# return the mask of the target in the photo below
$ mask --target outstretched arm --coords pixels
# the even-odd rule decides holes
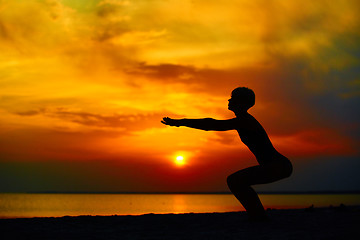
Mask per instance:
[[[211,130],[216,131],[223,131],[232,130],[236,128],[236,126],[235,119],[223,120],[216,120],[211,118],[197,119],[173,119],[166,117],[161,121],[161,122],[166,125],[179,127],[180,126],[184,126],[188,127],[207,131]]]

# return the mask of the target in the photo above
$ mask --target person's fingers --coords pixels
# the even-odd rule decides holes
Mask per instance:
[[[160,122],[166,125],[168,125],[173,126],[174,124],[174,120],[168,117],[164,117],[162,121]]]

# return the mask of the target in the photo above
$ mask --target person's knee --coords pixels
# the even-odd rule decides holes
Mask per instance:
[[[284,164],[273,169],[269,169],[270,174],[269,175],[272,180],[272,181],[276,181],[287,178],[291,176],[293,171],[293,167],[292,167],[291,163],[287,164]]]
[[[228,184],[229,188],[231,188],[233,184],[233,180],[232,175],[230,175],[228,176],[226,182],[227,180],[227,186]]]
[[[287,178],[291,176],[292,175],[293,169],[292,164],[290,164],[283,170],[284,178]]]
[[[246,185],[245,181],[241,178],[242,177],[238,175],[240,174],[232,174],[227,177],[227,184],[229,187],[231,189],[236,187],[237,188],[241,188],[241,187]]]
[[[285,178],[287,178],[291,176],[293,171],[292,165],[290,168],[289,167],[285,173]]]

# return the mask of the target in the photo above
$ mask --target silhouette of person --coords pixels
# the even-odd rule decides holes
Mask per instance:
[[[168,117],[163,118],[162,123],[171,126],[183,126],[208,131],[220,131],[237,130],[241,140],[255,156],[259,164],[236,172],[227,177],[227,183],[229,188],[233,194],[240,202],[246,210],[249,220],[259,221],[267,219],[266,213],[262,204],[257,194],[251,186],[253,185],[270,183],[290,176],[292,172],[292,166],[291,162],[274,148],[266,132],[259,122],[254,117],[248,113],[248,109],[255,105],[255,94],[251,89],[244,87],[240,87],[233,90],[228,105],[228,109],[234,112],[236,117],[231,119],[223,120],[216,120],[211,118],[197,119],[172,119]]]

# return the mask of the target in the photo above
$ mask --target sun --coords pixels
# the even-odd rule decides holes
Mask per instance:
[[[176,155],[175,162],[176,166],[179,166],[180,167],[185,165],[185,160],[183,156],[179,155],[177,157]]]

